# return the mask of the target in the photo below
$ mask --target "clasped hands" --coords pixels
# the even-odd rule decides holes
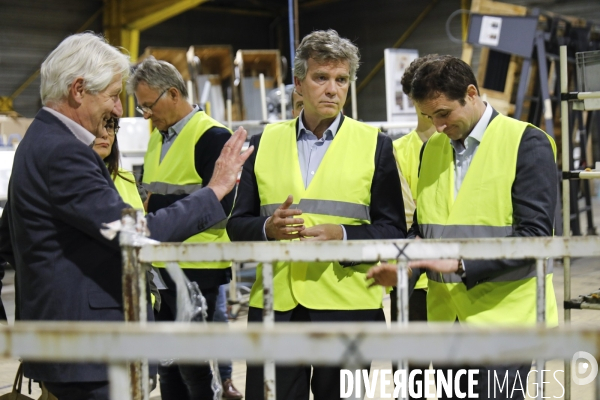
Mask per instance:
[[[293,196],[290,194],[286,200],[265,223],[265,234],[269,240],[286,240],[299,239],[303,241],[343,240],[343,230],[341,225],[331,224],[322,224],[313,226],[309,228],[305,227],[303,218],[299,218],[302,214],[302,210],[290,208],[293,203]]]

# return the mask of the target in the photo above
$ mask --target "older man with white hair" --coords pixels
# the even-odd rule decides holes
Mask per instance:
[[[16,152],[6,206],[0,225],[0,256],[15,266],[19,320],[96,321],[120,321],[124,320],[121,287],[121,255],[118,239],[108,240],[100,234],[101,224],[119,219],[123,209],[129,207],[120,197],[102,160],[92,149],[95,136],[90,132],[99,132],[110,116],[121,114],[120,92],[129,70],[129,59],[100,37],[88,32],[68,37],[50,54],[41,66],[41,96],[44,107],[39,111]],[[173,205],[146,216],[151,237],[163,241],[180,241],[226,218],[219,201],[234,188],[238,172],[251,151],[239,155],[247,133],[240,128],[226,144],[215,166],[211,181],[207,186]],[[106,366],[95,364],[37,363],[25,362],[25,376],[43,382],[52,394],[62,400],[109,399]]]

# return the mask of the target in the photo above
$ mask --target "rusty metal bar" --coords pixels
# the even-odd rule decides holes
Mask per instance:
[[[373,360],[405,359],[411,362],[436,362],[468,364],[493,361],[498,364],[528,361],[538,358],[549,359],[571,359],[576,352],[584,351],[600,358],[600,327],[562,327],[550,329],[538,326],[524,327],[472,327],[455,324],[436,324],[414,323],[404,327],[367,323],[286,323],[267,328],[260,324],[250,324],[244,329],[234,329],[223,324],[150,324],[144,326],[114,322],[93,323],[53,322],[21,322],[12,327],[0,326],[0,355],[9,358],[21,358],[32,361],[122,363],[146,357],[150,360],[177,358],[178,362],[191,364],[208,359],[245,359],[249,363],[262,363],[267,359],[284,364],[308,364],[343,365],[350,350],[364,363]]]
[[[408,267],[408,260],[400,258],[397,261],[397,275],[398,279],[397,284],[397,294],[396,298],[397,304],[397,323],[398,327],[404,327],[408,326],[409,320],[409,298],[408,275],[407,269]],[[406,371],[406,376],[408,376],[408,370],[409,366],[407,360],[401,359],[398,364],[398,369]],[[401,392],[399,399],[402,400],[408,399]]]
[[[525,238],[521,237],[472,239],[416,240],[382,240],[332,241],[319,243],[307,242],[282,243],[278,242],[195,243],[166,243],[155,245],[143,245],[138,258],[143,262],[162,261],[166,262],[179,261],[211,261],[232,260],[236,262],[274,262],[280,260],[309,261],[320,260],[355,261],[389,260],[396,259],[401,247],[404,254],[411,259],[535,259],[541,256],[549,258],[576,257],[600,257],[600,236],[586,236],[569,238],[549,237]]]
[[[120,236],[120,241],[123,267],[122,278],[123,301],[125,322],[145,325],[147,317],[146,302],[146,273],[138,259],[138,254],[140,246],[135,244],[135,237],[139,231],[139,224],[143,218],[136,209],[123,209],[121,222],[123,227]],[[147,364],[142,361],[143,356],[138,360],[133,360],[128,365],[132,400],[147,400],[149,397]]]
[[[233,262],[231,268],[231,280],[229,284],[229,293],[228,304],[233,305],[239,303],[239,299],[237,295],[237,274],[240,267],[240,263]]]
[[[561,102],[561,143],[562,169],[563,173],[570,171],[569,140],[569,102],[563,99]],[[568,241],[571,234],[570,207],[570,180],[562,180],[562,204],[563,226],[563,239]],[[567,93],[568,87],[567,47],[562,45],[559,50],[560,56],[560,87],[561,93]],[[563,254],[564,282],[564,299],[567,300],[571,299],[571,259],[568,254]],[[565,370],[564,374],[565,390],[565,400],[571,400],[571,363],[566,361],[564,366]],[[571,320],[571,309],[564,309],[564,320],[565,324],[569,324]]]
[[[546,302],[546,261],[542,258],[537,258],[536,261],[536,280],[537,284],[536,291],[536,320],[538,324],[542,324],[545,322]]]
[[[538,258],[536,261],[536,321],[539,325],[545,324],[546,318],[546,262],[543,258]],[[536,387],[537,392],[535,397],[539,399],[543,397],[544,391],[543,370],[546,362],[542,359],[538,358],[535,360],[536,370],[536,381],[538,385]],[[550,262],[551,258],[547,261]]]
[[[263,326],[267,329],[273,329],[275,320],[274,316],[273,269],[273,263],[264,263],[262,267],[263,293]],[[265,360],[264,367],[264,400],[276,400],[276,386],[275,365],[274,360]]]

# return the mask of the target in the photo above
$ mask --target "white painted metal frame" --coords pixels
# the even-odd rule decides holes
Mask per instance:
[[[570,172],[570,149],[569,144],[570,140],[566,140],[564,135],[570,135],[569,126],[569,100],[565,96],[569,93],[568,78],[567,53],[567,46],[562,45],[559,50],[560,62],[560,70],[561,110],[561,130],[563,137],[561,150],[562,154],[562,171],[564,176]],[[562,195],[563,237],[569,238],[571,233],[570,180],[563,177],[562,186]],[[588,110],[600,109],[600,92],[580,92],[576,94],[577,101],[574,102],[573,109]],[[571,300],[571,259],[574,255],[565,254],[563,258],[564,270],[564,300]],[[597,171],[583,171],[579,173],[579,179],[595,179],[600,178],[600,173]],[[571,396],[571,379],[565,379],[565,400],[570,400]],[[571,309],[564,309],[564,320],[567,325],[571,320]],[[565,361],[565,377],[571,377],[571,364]],[[600,309],[600,305],[589,304],[581,306],[582,309]],[[600,398],[600,385],[597,389],[597,398]]]
[[[17,357],[33,361],[50,361],[103,362],[108,364],[112,398],[122,400],[142,400],[142,393],[131,394],[128,364],[141,359],[157,360],[175,357],[179,362],[190,363],[210,359],[244,359],[253,363],[316,363],[334,365],[361,365],[370,360],[400,360],[411,362],[473,363],[492,360],[502,363],[555,358],[570,359],[576,351],[585,351],[600,357],[600,329],[576,329],[568,327],[547,330],[542,324],[529,328],[482,328],[428,324],[406,324],[408,292],[405,267],[409,259],[439,258],[488,259],[502,258],[542,260],[546,258],[600,256],[600,237],[579,237],[574,238],[516,238],[461,240],[413,240],[272,243],[146,244],[126,243],[123,248],[133,247],[137,256],[128,261],[136,263],[155,261],[208,261],[223,260],[263,262],[267,291],[264,324],[250,324],[246,330],[238,330],[215,324],[210,325],[170,323],[145,324],[141,321],[125,323],[57,323],[23,322],[11,327],[0,327],[0,353],[7,357]],[[274,324],[272,305],[272,263],[281,260],[296,260],[307,261],[332,259],[360,261],[399,259],[399,323],[390,329],[378,324],[344,323],[314,324]],[[265,399],[275,399],[275,377],[273,368],[265,378],[272,379],[273,390],[267,391]],[[541,313],[543,292],[540,282],[538,300]],[[537,261],[538,273],[544,273],[544,261]]]

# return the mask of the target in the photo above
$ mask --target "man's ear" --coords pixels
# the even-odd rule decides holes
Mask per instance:
[[[85,95],[84,81],[83,77],[76,77],[69,88],[68,96],[70,100],[77,104],[81,104]]]
[[[181,99],[182,97],[181,93],[174,87],[171,87],[167,92],[168,98],[175,102]]]
[[[298,95],[302,96],[301,83],[302,82],[298,77],[294,76],[294,83],[295,87],[294,89]]]
[[[479,96],[479,94],[477,88],[473,84],[469,84],[467,88],[467,97],[471,98],[469,99],[473,99],[477,96]]]

